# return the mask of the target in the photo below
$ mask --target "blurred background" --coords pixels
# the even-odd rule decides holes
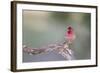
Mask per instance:
[[[74,52],[75,58],[75,60],[77,60],[90,59],[91,55],[90,56],[91,52],[91,36],[90,31],[91,33],[91,27],[90,29],[91,25],[91,18],[90,20],[91,16],[90,13],[86,13],[72,12],[58,12],[42,11],[37,11],[27,10],[23,10],[22,16],[23,22],[22,28],[23,34],[23,45],[26,45],[33,48],[39,48],[47,46],[50,44],[55,44],[56,42],[61,43],[65,40],[65,33],[67,29],[68,26],[72,26],[76,35],[76,38],[71,47]],[[54,52],[44,53],[46,54],[34,55],[30,55],[23,52],[23,62],[32,62],[49,61],[58,61],[65,60],[64,57]]]

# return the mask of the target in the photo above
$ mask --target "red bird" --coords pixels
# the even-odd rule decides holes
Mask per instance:
[[[67,29],[66,36],[66,38],[68,42],[68,44],[71,44],[75,38],[75,34],[73,29],[70,25]]]

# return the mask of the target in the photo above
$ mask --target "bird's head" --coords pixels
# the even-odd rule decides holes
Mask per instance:
[[[74,29],[70,26],[67,27],[68,32],[69,30],[73,30]]]

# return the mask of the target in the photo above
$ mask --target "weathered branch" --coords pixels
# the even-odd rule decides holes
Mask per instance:
[[[73,51],[70,49],[69,48],[68,44],[65,42],[64,42],[60,44],[54,44],[46,46],[48,47],[37,48],[33,48],[27,47],[25,44],[23,47],[23,51],[29,54],[34,55],[38,55],[38,54],[50,52],[55,51],[59,54],[61,54],[64,58],[68,60],[72,60],[73,58]]]

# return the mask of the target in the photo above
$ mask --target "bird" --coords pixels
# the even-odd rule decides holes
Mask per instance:
[[[63,56],[65,59],[70,60],[74,59],[73,52],[71,48],[70,50],[70,44],[72,44],[72,43],[75,39],[75,34],[73,28],[70,26],[68,26],[66,31],[65,34],[65,41],[56,43],[57,44],[50,44],[45,47],[37,48],[31,48],[25,45],[23,45],[23,50],[24,52],[29,54],[32,55],[37,55],[43,53],[41,54],[45,53],[55,51],[59,54]]]
[[[65,34],[65,37],[68,43],[68,44],[72,44],[72,43],[75,39],[76,37],[74,31],[74,29],[70,26],[69,25]]]

